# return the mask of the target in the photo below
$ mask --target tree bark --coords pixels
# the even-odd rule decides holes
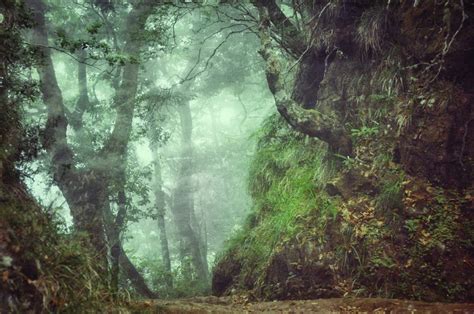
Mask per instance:
[[[285,50],[290,53],[293,57],[297,58],[305,53],[306,47],[303,38],[301,34],[297,28],[283,12],[278,5],[275,0],[253,0],[252,2],[256,7],[260,8],[264,8],[267,10],[269,19],[272,23],[276,29],[276,33],[281,40],[282,45]]]
[[[266,6],[258,5],[260,16],[260,37],[262,46],[260,53],[267,64],[266,71],[267,82],[270,90],[274,97],[277,110],[294,129],[309,136],[318,138],[328,144],[330,151],[343,155],[348,156],[352,154],[352,143],[350,137],[341,125],[340,121],[317,110],[311,109],[305,109],[305,107],[314,107],[315,105],[311,103],[312,99],[316,100],[317,93],[320,84],[324,77],[324,73],[326,65],[322,65],[322,57],[310,57],[301,64],[300,67],[309,67],[300,69],[294,90],[293,97],[285,90],[284,83],[284,79],[282,75],[282,66],[278,56],[279,54],[272,46],[270,34],[270,15]],[[319,71],[314,75],[313,71]],[[313,90],[312,94],[306,94]],[[301,102],[309,102],[307,105]],[[325,56],[325,60],[330,56]],[[308,78],[312,79],[308,83]]]

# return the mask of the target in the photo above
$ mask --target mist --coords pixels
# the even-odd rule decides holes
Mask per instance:
[[[95,47],[83,44],[79,53],[74,54],[61,50],[52,52],[51,57],[57,79],[67,110],[73,113],[81,96],[77,55],[88,55],[83,61],[88,78],[81,83],[90,87],[86,94],[90,107],[83,112],[81,129],[68,129],[68,139],[79,157],[79,166],[113,172],[115,168],[123,168],[127,175],[121,179],[127,190],[127,212],[120,234],[124,252],[140,271],[151,289],[162,291],[168,288],[161,279],[172,274],[177,292],[167,291],[161,294],[172,296],[199,294],[208,289],[209,278],[196,283],[195,291],[186,291],[192,271],[183,259],[191,259],[191,248],[185,246],[179,223],[192,224],[193,236],[205,252],[203,259],[207,273],[213,267],[216,256],[224,249],[225,242],[241,229],[245,219],[251,210],[252,204],[248,191],[248,168],[255,151],[255,135],[262,121],[275,112],[272,96],[265,82],[264,64],[257,52],[259,41],[255,34],[229,20],[220,21],[213,16],[218,7],[188,9],[171,6],[163,9],[183,15],[170,22],[172,15],[159,17],[145,25],[156,38],[165,38],[168,43],[153,42],[148,49],[150,53],[140,64],[137,112],[133,118],[126,156],[118,161],[109,156],[97,157],[95,152],[103,147],[105,138],[113,131],[116,115],[113,110],[114,102],[113,72],[116,65],[105,65],[102,60],[94,60]],[[66,200],[51,176],[50,164],[45,153],[22,167],[34,169],[34,175],[24,178],[29,190],[43,206],[56,214],[69,232],[74,229],[73,219]],[[24,119],[34,127],[40,127],[48,119],[40,101],[29,106]],[[171,269],[166,269],[160,244],[160,231],[166,238]],[[112,215],[117,216],[119,207],[113,195],[109,195]],[[65,9],[67,5],[58,3],[49,14]],[[72,14],[81,15],[81,5],[72,6]],[[69,26],[60,22],[53,27],[59,29]],[[97,24],[97,32],[102,32],[105,25]],[[162,232],[157,221],[158,215],[162,220]],[[181,210],[190,221],[178,216]],[[37,79],[37,74],[32,70],[30,75]],[[184,141],[183,133],[189,133]],[[173,217],[173,210],[179,213]],[[107,42],[104,38],[99,44]]]
[[[474,180],[473,81],[474,6],[468,1],[259,0],[245,1],[63,0],[4,0],[0,8],[0,312],[223,312],[296,311],[300,312],[437,311],[473,311],[474,292],[473,184]]]

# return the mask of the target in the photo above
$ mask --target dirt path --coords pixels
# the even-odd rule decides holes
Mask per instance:
[[[138,302],[131,305],[132,311],[139,313],[258,313],[262,312],[273,313],[432,313],[474,313],[474,303],[465,304],[428,303],[423,302],[376,298],[372,299],[363,298],[353,299],[348,298],[292,301],[258,302],[247,302],[245,298],[227,297],[223,298],[211,297],[202,297],[198,298],[173,300],[157,300]]]

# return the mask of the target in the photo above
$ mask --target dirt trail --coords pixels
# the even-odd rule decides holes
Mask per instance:
[[[172,300],[154,300],[138,302],[131,305],[132,312],[141,313],[258,313],[262,312],[273,313],[474,313],[474,303],[464,304],[431,303],[390,299],[372,298],[347,298],[310,300],[263,302],[248,302],[245,298],[231,297],[218,298],[216,297],[201,297],[197,298]]]

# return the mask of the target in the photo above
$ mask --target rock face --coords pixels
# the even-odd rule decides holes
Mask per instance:
[[[472,57],[474,37],[474,4],[424,1],[415,6],[407,1],[389,8],[369,6],[361,13],[361,18],[343,26],[347,34],[360,34],[351,39],[344,37],[346,45],[352,39],[352,50],[347,53],[343,50],[330,62],[317,92],[318,104],[314,110],[325,111],[337,110],[343,117],[344,126],[351,134],[353,153],[350,157],[327,155],[319,159],[324,146],[303,138],[277,121],[262,135],[250,177],[250,189],[255,202],[255,223],[247,226],[214,268],[213,290],[216,295],[225,295],[235,291],[249,291],[258,298],[273,299],[318,298],[341,296],[377,296],[442,301],[466,301],[474,299],[474,189],[473,181],[474,145],[474,61]],[[386,31],[376,38],[367,36],[377,26]],[[331,24],[325,25],[321,18],[322,30],[331,32]],[[390,21],[390,25],[377,25],[378,20]],[[341,34],[342,29],[333,29],[334,33]]]

